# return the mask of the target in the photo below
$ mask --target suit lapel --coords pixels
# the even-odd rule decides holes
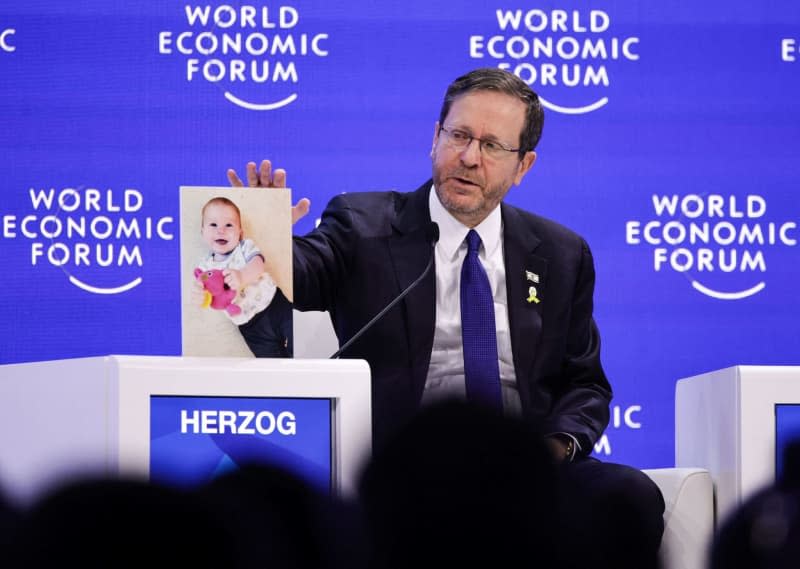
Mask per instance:
[[[530,407],[530,394],[528,382],[524,380],[529,376],[536,356],[538,343],[542,328],[542,303],[546,302],[547,259],[533,254],[541,240],[536,236],[529,224],[525,222],[517,211],[512,207],[502,204],[505,265],[508,311],[512,350],[517,383],[524,410]]]
[[[397,205],[397,214],[393,225],[394,231],[389,240],[389,248],[398,286],[398,293],[407,287],[422,274],[432,254],[432,249],[427,233],[430,222],[428,199],[431,183],[428,182]],[[414,393],[421,397],[427,375],[433,343],[436,307],[435,292],[435,267],[432,267],[429,273],[403,301],[404,315],[407,323],[406,334],[412,362],[412,377]]]

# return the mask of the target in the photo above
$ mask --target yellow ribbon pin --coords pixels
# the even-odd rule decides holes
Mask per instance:
[[[528,304],[529,303],[533,302],[538,304],[540,301],[537,296],[537,291],[535,287],[531,286],[529,289],[529,295],[527,299]]]

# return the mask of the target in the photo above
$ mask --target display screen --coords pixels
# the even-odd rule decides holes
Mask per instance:
[[[169,396],[153,395],[150,399],[150,479],[155,482],[183,486],[193,486],[207,482],[220,475],[253,463],[275,465],[285,469],[320,489],[327,491],[333,489],[332,448],[332,401],[326,398],[310,398]]]
[[[800,404],[775,404],[775,423],[776,427],[775,438],[775,442],[776,480],[782,476],[784,464],[784,453],[788,444],[795,440],[800,439]]]

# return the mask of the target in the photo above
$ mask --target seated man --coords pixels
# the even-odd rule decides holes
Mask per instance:
[[[373,439],[377,449],[426,402],[457,396],[535,422],[545,436],[555,460],[561,463],[560,476],[567,497],[561,505],[573,512],[564,531],[573,536],[575,566],[652,567],[662,533],[663,500],[656,486],[637,469],[598,462],[588,456],[608,422],[611,390],[600,363],[600,339],[593,317],[594,266],[589,248],[581,237],[557,223],[502,202],[512,185],[519,185],[534,164],[544,117],[538,96],[518,77],[497,69],[478,69],[456,79],[448,88],[434,132],[431,153],[433,177],[414,192],[349,193],[332,199],[315,231],[294,239],[294,299],[296,309],[329,311],[340,343],[344,343],[421,274],[432,254],[436,269],[345,352],[344,356],[367,359],[372,371]],[[258,170],[253,162],[246,166],[249,186],[285,186],[286,174],[265,160]],[[309,200],[301,200],[294,209],[295,220],[308,211]],[[245,185],[232,169],[227,174],[233,186]],[[438,242],[431,228],[431,222],[438,224]]]

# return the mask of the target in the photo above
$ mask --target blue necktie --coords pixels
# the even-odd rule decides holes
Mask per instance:
[[[474,230],[470,230],[466,238],[468,250],[461,269],[461,310],[462,338],[467,399],[471,402],[475,402],[501,410],[502,406],[493,298],[489,281],[486,273],[478,258],[478,254],[481,242],[480,236]]]

